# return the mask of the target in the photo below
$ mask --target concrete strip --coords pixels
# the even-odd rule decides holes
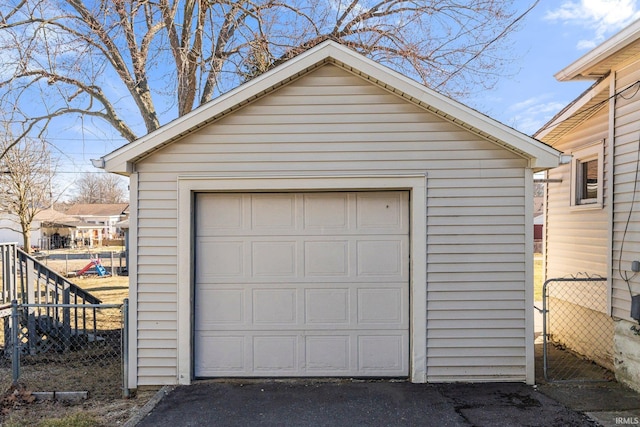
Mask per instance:
[[[128,420],[124,423],[123,427],[134,427],[145,417],[150,413],[161,400],[175,388],[175,386],[163,386],[147,403]]]
[[[69,403],[77,403],[88,398],[88,391],[54,391],[52,392],[32,392],[32,395],[38,400],[52,400]]]

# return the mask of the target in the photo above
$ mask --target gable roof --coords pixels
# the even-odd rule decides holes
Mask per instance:
[[[614,67],[627,61],[627,60],[640,54],[640,19],[635,21],[566,67],[555,74],[555,78],[560,81],[583,80],[594,80],[606,77]]]
[[[36,213],[33,220],[44,222],[70,222],[77,221],[77,218],[71,216],[65,213],[58,211],[53,208],[47,208]]]
[[[557,166],[559,161],[560,153],[551,147],[533,138],[527,136],[431,89],[412,80],[403,75],[333,41],[326,41],[318,45],[248,82],[137,140],[130,143],[92,162],[94,166],[101,167],[110,172],[128,175],[132,172],[132,165],[165,146],[200,128],[209,124],[303,75],[325,64],[334,64],[414,103],[457,125],[528,159],[533,169],[540,170]]]
[[[569,104],[534,134],[534,137],[541,139],[550,144],[554,144],[564,135],[608,105],[610,97],[610,73],[615,67],[626,62],[635,57],[640,56],[640,18],[554,75],[558,81],[596,80],[594,84]]]
[[[76,204],[68,208],[65,213],[71,216],[116,216],[123,215],[129,206],[127,203],[121,203],[119,204]]]

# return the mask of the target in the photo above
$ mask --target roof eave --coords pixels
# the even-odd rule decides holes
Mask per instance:
[[[593,74],[589,73],[589,69],[606,60],[614,54],[634,42],[640,39],[640,19],[634,22],[566,67],[555,74],[554,77],[559,81],[584,80],[594,80],[604,77],[606,73],[597,73]]]
[[[601,93],[608,98],[611,77],[607,76],[594,84],[575,99],[556,115],[540,129],[533,134],[534,138],[553,144],[557,139],[571,130],[598,111],[594,107],[600,103]],[[571,118],[583,114],[585,116],[570,127],[561,130],[561,135],[552,137],[552,140],[547,140],[552,133],[557,133],[559,127],[566,123]],[[591,114],[585,114],[585,112],[591,112]]]

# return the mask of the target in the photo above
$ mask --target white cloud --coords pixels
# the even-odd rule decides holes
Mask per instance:
[[[577,47],[581,49],[590,49],[601,43],[610,35],[628,25],[635,20],[640,18],[640,9],[638,0],[582,0],[578,1],[565,1],[556,9],[547,11],[544,18],[550,21],[559,22],[570,25],[577,25],[592,31],[588,39],[579,40]]]
[[[542,94],[511,105],[507,108],[507,112],[510,113],[510,123],[507,124],[526,134],[532,134],[538,130],[563,108],[567,103],[553,100],[555,94]]]

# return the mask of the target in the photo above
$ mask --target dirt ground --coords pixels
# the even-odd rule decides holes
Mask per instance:
[[[122,425],[153,397],[156,392],[154,389],[138,390],[135,396],[127,399],[121,398],[102,399],[90,398],[80,403],[69,403],[49,401],[40,401],[34,400],[30,390],[19,386],[17,390],[9,387],[0,401],[1,415],[0,425],[9,427],[18,426],[49,426],[53,425],[66,426],[91,426],[108,427]]]
[[[134,396],[123,398],[119,387],[120,365],[119,361],[103,361],[97,360],[93,366],[80,363],[77,367],[70,366],[71,361],[57,361],[52,357],[42,370],[42,364],[31,365],[27,363],[21,367],[21,380],[17,388],[11,386],[11,364],[6,362],[0,364],[0,426],[48,426],[53,425],[86,426],[109,426],[122,425],[153,397],[157,389],[138,390]],[[69,280],[96,296],[106,304],[122,304],[123,300],[128,297],[128,276],[99,277],[91,275],[89,276],[70,278]],[[73,380],[69,374],[70,367],[83,376],[82,390],[72,389],[76,391],[89,391],[89,398],[79,403],[67,403],[56,401],[36,401],[31,393],[45,391],[68,390]],[[88,263],[88,259],[76,260],[49,260],[41,262],[62,275],[79,270]],[[121,320],[117,309],[111,309],[114,319],[109,329],[119,327]],[[110,258],[103,259],[102,263],[110,268]],[[105,387],[105,384],[113,383],[116,378],[115,385]],[[117,257],[114,265],[118,265]]]

